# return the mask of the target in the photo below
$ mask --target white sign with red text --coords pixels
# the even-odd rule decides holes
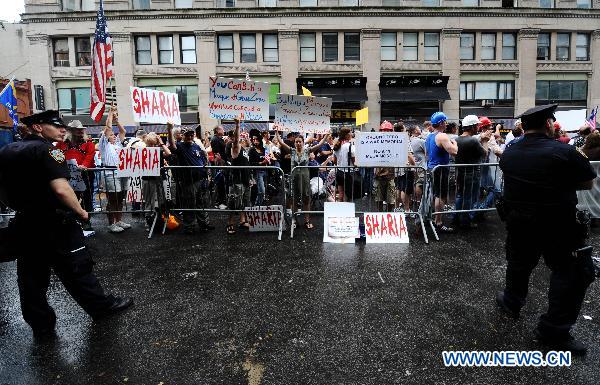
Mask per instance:
[[[117,170],[117,177],[123,177],[146,176],[160,176],[160,148],[156,147],[145,147],[143,148],[121,148],[119,152],[119,162]]]
[[[135,176],[137,177],[128,178],[127,183],[128,183],[127,190],[126,201],[132,203],[141,202],[143,201],[142,194],[142,176]]]
[[[178,99],[178,95],[174,93],[136,87],[130,87],[130,94],[133,118],[135,122],[140,122],[165,124],[169,121],[177,125],[181,125],[181,117]]]
[[[273,231],[277,232],[282,224],[283,218],[282,214],[283,210],[283,205],[273,205],[269,206],[264,206],[244,207],[246,218],[250,226],[249,229],[250,232],[262,232]],[[284,229],[285,231],[285,222],[283,222]]]
[[[246,80],[232,79],[217,77],[209,77],[209,107],[210,117],[214,119],[229,120],[233,120],[241,115],[242,119],[248,121],[269,121],[269,98],[270,84],[265,82],[258,82]]]
[[[390,212],[375,212],[373,213],[364,213],[364,221],[365,227],[366,243],[409,243],[409,236],[404,213]]]

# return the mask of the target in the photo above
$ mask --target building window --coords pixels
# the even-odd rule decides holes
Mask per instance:
[[[174,64],[173,41],[173,36],[158,36],[158,62],[160,64]]]
[[[589,61],[589,34],[582,33],[578,33],[576,39],[576,61]]]
[[[397,32],[381,32],[381,61],[395,61],[397,58],[397,53],[396,49],[397,45]]]
[[[554,0],[540,0],[540,8],[553,8],[555,7]]]
[[[424,60],[439,60],[439,33],[424,33]]]
[[[67,114],[76,115],[85,114],[89,113],[90,105],[90,88],[66,88],[57,90],[59,111]]]
[[[151,53],[151,45],[149,36],[138,36],[135,38],[136,56],[136,63],[139,65],[147,65],[152,64]]]
[[[277,5],[277,1],[275,0],[258,0],[258,6],[261,7],[276,7]]]
[[[503,81],[501,82],[460,82],[460,100],[463,101],[486,100],[514,100],[514,83],[511,81],[507,82]]]
[[[255,34],[240,34],[241,58],[241,63],[254,63],[257,61],[256,54],[256,38]]]
[[[466,6],[471,7],[475,7],[479,6],[479,0],[462,0],[463,5]]]
[[[356,32],[345,32],[344,35],[344,61],[360,61],[360,33]]]
[[[217,0],[217,7],[222,8],[231,8],[235,7],[235,0]]]
[[[431,7],[435,7],[440,6],[440,0],[422,0],[423,7],[424,6]]]
[[[570,33],[557,33],[556,52],[556,60],[562,61],[566,61],[570,60]]]
[[[541,33],[538,35],[537,54],[537,60],[549,60],[550,58],[550,34],[548,33]]]
[[[338,36],[337,32],[322,32],[322,62],[338,61]]]
[[[95,9],[95,0],[81,0],[81,10],[84,11],[94,11]]]
[[[76,1],[78,0],[63,0],[62,3],[62,10],[65,11],[69,12],[76,11]]]
[[[228,34],[230,35],[218,35],[218,57],[219,63],[233,63],[234,61],[233,37],[234,35]]]
[[[408,32],[403,32],[403,61],[414,61],[418,60],[418,33]]]
[[[300,61],[305,62],[312,62],[316,61],[316,40],[315,33],[300,33],[299,37],[300,43]]]
[[[318,0],[300,0],[300,4],[299,2],[300,7],[317,7],[318,5]]]
[[[460,60],[473,60],[475,57],[475,33],[461,33],[460,38]]]
[[[502,60],[516,60],[516,37],[514,33],[503,33],[502,36],[503,41],[502,42]]]
[[[400,6],[401,4],[400,0],[383,0],[382,2],[382,6],[392,6],[390,7]]]
[[[577,0],[576,6],[578,7],[576,8],[589,9],[592,7],[592,3],[591,0]]]
[[[496,56],[496,33],[481,33],[481,50],[480,54],[482,60],[495,60]]]
[[[359,0],[339,0],[339,5],[342,6],[359,6]]]
[[[180,35],[181,63],[184,64],[195,64],[197,60],[196,55],[196,40],[194,35]]]
[[[53,44],[54,48],[54,66],[59,67],[66,67],[70,66],[69,60],[69,56],[68,39],[64,38],[65,39],[55,39]]]
[[[552,81],[538,80],[536,83],[536,103],[557,102],[565,101],[566,102],[570,102],[577,101],[585,104],[587,99],[587,81],[583,80],[572,80],[574,81],[564,80]]]
[[[146,88],[157,90],[165,92],[176,93],[178,96],[179,107],[181,112],[197,111],[199,102],[198,101],[198,85],[181,85],[179,86],[143,86]]]
[[[278,62],[278,34],[263,34],[263,62]]]
[[[150,9],[150,0],[133,0],[133,8],[136,9]]]
[[[193,8],[193,0],[175,0],[175,8]]]
[[[76,60],[77,66],[91,66],[91,42],[89,36],[84,38],[76,38],[75,40],[76,56]]]

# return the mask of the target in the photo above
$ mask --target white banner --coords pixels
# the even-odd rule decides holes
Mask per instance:
[[[362,132],[356,131],[356,148],[355,153],[357,166],[371,166],[402,167],[407,165],[408,157],[409,140],[407,132]]]
[[[365,227],[366,243],[409,243],[409,238],[405,215],[404,213],[390,212],[377,212],[373,213],[364,213],[364,221]]]
[[[181,125],[181,117],[177,93],[172,93],[136,87],[130,87],[130,95],[133,117],[135,122],[140,122],[165,124],[169,121],[177,125]]]
[[[318,133],[327,133],[330,129],[330,122],[332,98],[313,97],[298,95],[278,94],[275,115],[274,128],[283,131],[292,131]]]
[[[347,202],[324,202],[324,227],[323,242],[328,243],[354,243],[356,238],[360,237],[358,222],[358,218],[355,217],[355,204]]]
[[[244,209],[249,226],[249,231],[254,232],[279,231],[279,228],[283,220],[282,214],[283,210],[283,205],[272,205],[270,206],[263,206],[245,207]],[[283,222],[284,228],[285,231],[285,222]]]
[[[82,192],[86,190],[85,182],[84,182],[81,170],[78,167],[76,159],[71,159],[66,161],[69,169],[70,175],[69,182],[74,191],[78,192]]]
[[[269,96],[270,84],[265,82],[259,82],[244,80],[223,78],[219,77],[209,77],[209,107],[210,117],[214,119],[229,120],[233,120],[241,115],[242,119],[246,121],[269,121]]]
[[[123,177],[146,176],[160,176],[160,148],[156,147],[145,147],[143,148],[122,148],[119,152],[119,164],[117,170],[117,177]]]

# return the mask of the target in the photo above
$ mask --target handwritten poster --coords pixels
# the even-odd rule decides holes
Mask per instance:
[[[142,193],[142,176],[136,176],[134,177],[128,178],[128,187],[126,199],[127,202],[143,202]]]
[[[133,117],[135,122],[141,122],[165,124],[170,121],[177,125],[181,125],[181,117],[177,93],[171,93],[162,91],[147,89],[136,87],[130,87],[130,95]]]
[[[366,243],[409,243],[409,237],[404,213],[390,212],[376,212],[374,213],[364,213],[364,221],[365,227]]]
[[[330,123],[332,99],[330,98],[314,97],[299,95],[278,94],[275,115],[274,125],[275,129],[283,131],[292,131],[318,133],[325,133],[330,131]]]
[[[356,132],[356,164],[359,166],[377,166],[402,167],[407,165],[409,141],[407,132]]]
[[[120,177],[147,176],[160,176],[160,148],[154,147],[132,148],[122,148],[119,152],[119,164],[117,170],[117,176]]]
[[[70,178],[69,182],[74,191],[78,192],[82,192],[86,190],[85,182],[84,182],[81,170],[78,167],[76,159],[71,159],[66,161],[69,169],[70,174]]]
[[[242,115],[242,119],[246,121],[269,121],[269,96],[270,84],[265,82],[259,82],[244,80],[232,79],[217,77],[209,77],[209,107],[210,117],[214,119],[232,120]]]
[[[250,226],[249,231],[252,232],[262,232],[271,231],[278,232],[283,220],[282,214],[283,210],[283,205],[272,205],[270,206],[261,206],[247,207],[244,209],[247,220]],[[285,227],[285,222],[282,223]]]
[[[174,196],[173,185],[174,181],[172,173],[170,169],[167,169],[163,181],[163,187],[165,198],[165,200],[170,201],[174,200]]]
[[[358,218],[355,217],[355,204],[348,202],[324,202],[324,229],[323,242],[328,243],[354,243],[356,238],[360,237],[358,222]]]

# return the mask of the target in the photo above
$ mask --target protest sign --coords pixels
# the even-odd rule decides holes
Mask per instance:
[[[169,120],[174,124],[181,125],[181,118],[178,99],[178,94],[136,87],[130,87],[130,96],[134,121],[140,122],[166,124]]]
[[[358,222],[358,218],[355,217],[355,204],[346,202],[324,202],[324,229],[323,242],[328,243],[354,243],[356,238],[360,237]]]
[[[362,109],[357,111],[356,112],[355,119],[357,127],[358,126],[368,123],[368,107],[366,107]]]
[[[244,209],[247,220],[250,226],[249,231],[252,232],[262,232],[273,231],[277,232],[282,224],[283,216],[282,218],[283,206],[281,205],[273,205],[269,206],[261,206],[247,207]],[[283,222],[284,228],[285,226],[285,222]]]
[[[209,107],[210,117],[214,119],[233,120],[241,115],[242,119],[246,121],[269,121],[269,96],[270,84],[265,82],[258,82],[247,80],[232,79],[217,77],[209,77]]]
[[[366,243],[409,243],[409,237],[404,213],[390,212],[376,212],[374,213],[364,213],[364,221],[365,227]]]
[[[556,111],[554,114],[556,118],[556,121],[560,123],[561,127],[564,131],[577,131],[581,126],[585,124],[587,116],[586,113],[586,109],[576,109],[578,110]]]
[[[67,160],[67,165],[69,169],[70,175],[69,183],[73,190],[77,192],[81,192],[86,190],[85,182],[84,182],[81,170],[78,167],[76,159]]]
[[[128,187],[126,201],[129,202],[143,202],[142,193],[142,176],[136,176],[134,177],[128,178]]]
[[[297,95],[278,94],[275,115],[274,125],[275,129],[282,131],[292,131],[318,133],[327,133],[330,129],[330,122],[332,99],[330,98],[313,97]]]
[[[406,132],[356,132],[356,162],[357,166],[368,166],[402,167],[407,165],[409,140]]]
[[[166,169],[165,176],[163,180],[163,187],[166,201],[170,201],[174,200],[172,185],[174,181],[173,178],[172,173],[170,169]]]
[[[117,176],[120,177],[145,176],[160,176],[160,148],[156,147],[145,147],[143,148],[121,148],[119,152],[119,164],[117,170]]]

